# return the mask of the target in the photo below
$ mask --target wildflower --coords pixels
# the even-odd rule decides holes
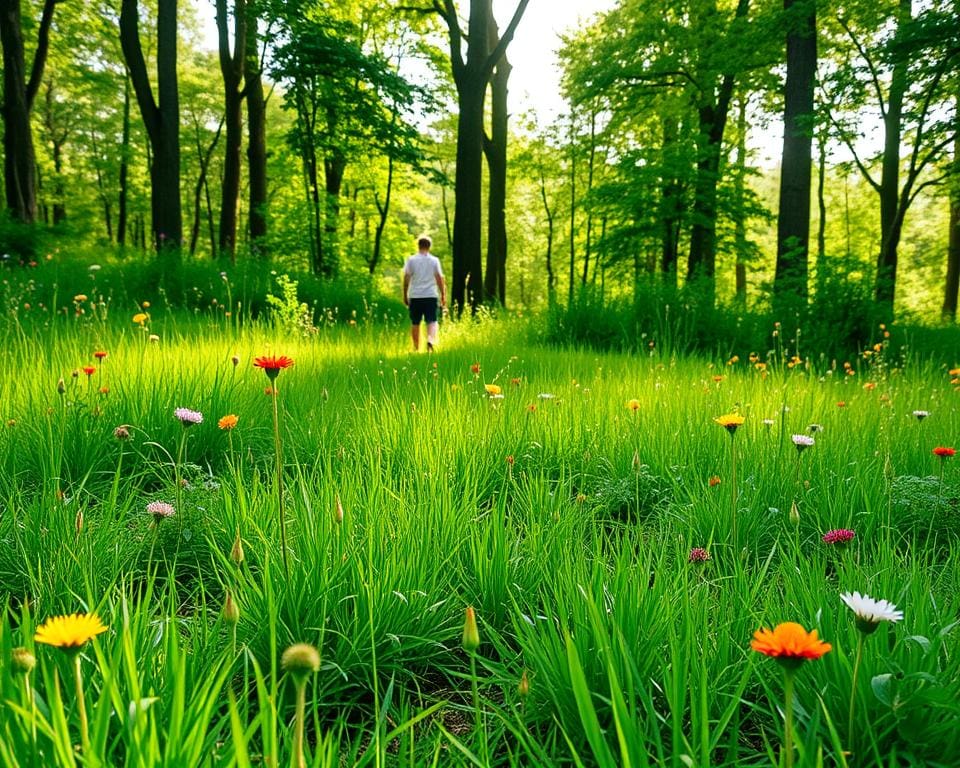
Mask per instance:
[[[640,401],[636,399],[631,399],[626,402],[626,408],[631,411],[634,412],[638,411],[640,407]]]
[[[746,418],[739,414],[731,413],[714,418],[714,422],[725,428],[732,437],[739,426],[743,425]]]
[[[219,429],[226,431],[234,429],[238,422],[238,417],[232,413],[219,419],[218,424]]]
[[[149,301],[143,301],[141,304],[141,308],[145,310],[150,308],[151,304]]]
[[[153,516],[156,523],[159,524],[163,519],[171,517],[175,514],[175,509],[173,505],[162,501],[152,501],[146,505],[146,511]]]
[[[708,486],[712,488],[717,486],[721,484],[721,478],[715,475],[708,478]]]
[[[521,384],[521,378],[517,377],[513,377],[510,382],[512,386],[519,387]],[[434,364],[434,367],[436,367],[436,364]]]
[[[57,383],[57,391],[60,396],[64,395],[66,390],[66,386],[63,378],[61,377]]]
[[[951,447],[938,446],[932,450],[932,454],[944,460],[947,458],[954,457],[956,453],[955,449]]]
[[[798,526],[800,522],[800,515],[798,506],[796,500],[792,500],[791,507],[789,514],[789,519],[792,525]]]
[[[88,377],[92,376],[95,372],[96,368],[92,366],[84,366],[82,369],[83,373],[87,375]]]
[[[513,455],[507,455],[505,459],[506,463],[511,466],[513,465],[515,460]]]
[[[532,413],[536,411],[536,405],[534,404],[528,404],[527,409],[528,411]]]
[[[147,320],[149,316],[145,313],[141,312],[134,315],[132,319],[132,323],[138,324],[142,326]]]
[[[470,372],[477,376],[480,372],[481,368],[480,363],[476,362],[470,365]]]
[[[892,603],[886,600],[877,600],[866,595],[862,595],[858,592],[840,594],[840,599],[855,613],[857,628],[864,634],[871,634],[876,630],[880,623],[884,621],[894,623],[903,619],[903,613]]]
[[[925,410],[915,410],[911,413],[917,420],[921,422],[928,416],[929,416],[929,412]]]
[[[693,563],[704,563],[710,560],[711,558],[707,550],[701,547],[695,547],[690,550],[688,558],[688,562]]]
[[[795,669],[806,659],[818,659],[831,650],[832,646],[818,639],[816,629],[807,632],[799,623],[785,622],[776,626],[772,631],[765,628],[756,631],[750,645],[753,650],[768,656],[774,658],[786,668]]]
[[[130,438],[130,434],[128,425],[118,425],[115,429],[113,434],[116,439],[120,441],[125,441]]]
[[[105,386],[103,386],[99,388],[98,392],[102,395],[106,395],[110,393],[109,387]]]
[[[182,407],[175,409],[174,414],[175,418],[177,418],[185,428],[202,423],[203,419],[203,413]]]
[[[718,384],[723,381],[725,377],[722,375],[714,375],[712,378],[713,382]]]
[[[812,433],[822,432],[824,429],[822,425],[815,423],[811,423],[813,424],[808,425],[807,430]]]
[[[93,353],[94,358],[101,361],[108,356],[107,352],[102,350],[98,350]]]
[[[231,361],[235,369],[239,364],[241,358],[237,355],[235,354],[231,357]]]
[[[74,296],[73,301],[79,303],[84,302],[88,300],[88,296],[85,294],[78,294]]]
[[[822,536],[822,539],[825,544],[842,546],[848,544],[856,536],[855,531],[848,529],[835,529],[829,531]]]
[[[479,633],[476,618],[475,611],[472,606],[467,606],[465,613],[465,619],[462,637],[462,646],[468,653],[472,653],[476,651],[480,644]]]
[[[843,408],[847,405],[845,401],[838,401],[835,405],[839,408]]]
[[[286,356],[264,356],[255,358],[253,366],[263,369],[271,382],[275,380],[281,371],[294,365],[294,361],[290,358]]]
[[[159,335],[155,334],[150,334],[148,338],[149,342],[152,343],[157,343],[161,340],[160,339]]]
[[[345,515],[343,506],[339,494],[336,494],[335,501],[335,522],[339,524],[343,522]]]
[[[767,418],[762,420],[762,423],[767,429],[769,431],[775,423],[773,419]]]
[[[538,399],[543,400],[551,400],[555,398],[555,394],[544,392],[537,394]]]
[[[264,390],[264,394],[268,396],[272,396],[275,394],[275,390],[271,387],[267,386]]]
[[[875,382],[867,382],[863,385],[863,389],[867,391],[871,391],[875,389],[877,385],[876,384]]]
[[[814,437],[802,434],[793,434],[791,437],[792,442],[796,447],[799,454],[808,447],[812,447],[815,443]]]
[[[108,630],[96,614],[85,614],[77,613],[72,615],[52,617],[46,620],[44,624],[37,628],[34,638],[36,642],[60,648],[66,651],[75,651],[96,636]]]
[[[321,659],[319,652],[314,646],[304,643],[297,643],[287,648],[283,653],[281,659],[281,668],[297,680],[303,680],[310,674],[319,671]]]
[[[493,384],[485,384],[484,388],[487,394],[491,396],[497,396],[502,395],[502,389],[500,386]]]

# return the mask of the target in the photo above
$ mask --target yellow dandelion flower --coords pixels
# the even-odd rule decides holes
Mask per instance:
[[[739,414],[731,413],[714,418],[714,422],[728,430],[731,435],[735,432],[738,427],[744,424],[745,420],[745,417]]]
[[[488,395],[502,395],[502,389],[500,386],[493,384],[485,384],[484,387]]]
[[[636,399],[631,399],[626,402],[626,408],[634,412],[638,411],[640,407],[640,401]]]
[[[77,613],[71,615],[51,617],[44,624],[37,628],[34,638],[36,642],[58,647],[67,650],[77,649],[96,636],[108,630],[96,614],[83,614]]]
[[[142,325],[147,321],[148,317],[149,316],[145,313],[140,312],[134,315],[131,322]]]

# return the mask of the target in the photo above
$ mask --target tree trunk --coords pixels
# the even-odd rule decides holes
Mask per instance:
[[[452,300],[455,313],[460,315],[468,301],[473,310],[482,297],[481,222],[483,147],[483,107],[487,85],[494,68],[506,50],[530,0],[519,0],[511,20],[495,46],[488,45],[492,11],[492,0],[470,0],[467,55],[465,61],[462,52],[462,34],[454,0],[437,0],[432,7],[439,11],[446,23],[449,35],[451,66],[458,97],[458,125],[455,186],[456,206],[454,215]]]
[[[663,149],[660,196],[661,250],[660,268],[665,285],[676,289],[678,273],[681,191],[677,171],[678,167],[679,123],[675,116],[665,112],[661,119]]]
[[[595,106],[591,104],[590,113],[590,133],[588,155],[587,182],[586,196],[588,200],[593,187],[594,171],[596,151],[596,123],[597,111]],[[586,214],[586,224],[584,258],[581,285],[586,286],[588,279],[592,240],[592,226],[593,220],[591,207],[587,205]]]
[[[247,157],[248,161],[248,207],[250,247],[252,253],[264,256],[266,252],[268,188],[267,177],[266,124],[266,102],[262,81],[259,48],[258,20],[247,5],[248,16],[246,27],[247,38],[246,51],[247,60],[244,70],[248,133]]]
[[[380,260],[383,234],[387,223],[391,200],[394,171],[394,160],[392,152],[388,156],[388,168],[385,195],[382,203],[375,191],[374,197],[379,216],[374,238],[373,250],[368,265],[370,276],[374,275]],[[354,206],[354,213],[357,208]]]
[[[221,118],[216,132],[209,146],[204,150],[201,141],[200,124],[195,122],[195,143],[199,166],[199,173],[197,181],[194,187],[193,222],[190,239],[189,252],[192,257],[195,253],[198,242],[201,214],[201,206],[202,194],[206,192],[208,216],[211,220],[211,253],[216,257],[219,242],[214,238],[212,223],[212,212],[209,197],[209,188],[207,183],[208,169],[227,118]]]
[[[486,156],[489,179],[488,208],[488,234],[486,268],[484,279],[484,301],[498,304],[505,307],[505,270],[507,255],[507,237],[505,217],[507,168],[508,110],[508,82],[512,67],[504,54],[497,63],[491,82],[491,137],[484,140],[484,151]],[[491,15],[491,27],[490,34],[491,44],[499,39],[497,26]]]
[[[246,57],[247,34],[246,30],[247,14],[245,0],[234,0],[233,16],[234,20],[234,48],[231,54],[227,13],[227,0],[216,0],[216,21],[218,32],[219,61],[224,85],[224,123],[226,127],[218,247],[219,253],[213,252],[214,257],[229,255],[231,263],[235,262],[241,167],[243,82]]]
[[[747,128],[746,114],[747,98],[744,94],[740,96],[737,123],[737,149],[735,163],[734,190],[734,212],[735,284],[735,298],[741,305],[745,305],[747,298],[746,257],[748,246],[746,227],[745,196],[745,185],[747,150],[746,146]]]
[[[575,250],[575,225],[576,203],[576,147],[574,127],[575,123],[573,107],[571,103],[570,150],[570,213],[569,246],[568,293],[568,305],[572,305],[574,294]]]
[[[27,223],[35,222],[37,214],[37,189],[36,160],[30,121],[30,112],[43,75],[49,44],[49,36],[56,0],[45,0],[40,23],[37,45],[28,81],[25,58],[20,0],[0,0],[0,43],[3,49],[3,101],[2,105],[5,195],[7,207],[15,218]]]
[[[902,217],[900,209],[900,157],[903,103],[908,84],[906,58],[900,57],[894,65],[891,77],[886,114],[884,116],[884,148],[882,158],[879,194],[880,204],[881,242],[878,256],[875,289],[875,299],[893,312],[898,262],[898,248],[902,227]],[[898,32],[911,17],[911,0],[899,0]]]
[[[325,198],[324,245],[326,255],[323,265],[322,274],[328,277],[335,277],[339,274],[340,252],[338,238],[340,207],[341,209],[340,197],[343,179],[348,160],[340,149],[331,150],[330,156],[324,159]]]
[[[775,297],[794,295],[805,302],[808,296],[809,244],[812,157],[811,153],[814,115],[814,95],[817,61],[816,10],[815,0],[784,0],[784,10],[788,16],[787,55],[784,112],[784,129],[778,214],[777,256],[774,285]],[[795,20],[790,13],[794,8],[801,14]]]
[[[950,181],[948,253],[944,297],[942,313],[944,319],[952,322],[956,321],[958,305],[958,293],[960,293],[960,94],[955,102],[953,170]]]
[[[130,151],[130,77],[126,74],[124,82],[124,96],[121,152],[119,174],[118,214],[117,227],[117,243],[123,247],[126,242],[126,238],[128,215],[128,186]]]
[[[734,73],[728,72],[721,77],[718,84],[708,84],[706,91],[701,93],[700,103],[697,109],[698,121],[698,132],[697,139],[698,159],[695,181],[687,276],[688,283],[701,286],[704,300],[712,305],[715,297],[716,224],[720,158],[724,133],[735,81]],[[750,0],[738,0],[734,18],[739,19],[747,15]]]
[[[825,194],[826,154],[827,133],[824,129],[818,133],[817,145],[818,149],[818,166],[817,189],[818,213],[817,244],[817,250],[816,269],[818,298],[824,295],[829,278],[826,254],[825,237],[827,214]]]
[[[182,212],[180,188],[179,100],[177,77],[177,0],[159,0],[157,22],[157,89],[158,97],[155,101],[142,50],[139,33],[138,0],[122,0],[120,19],[121,45],[152,151],[150,168],[153,247],[173,259],[179,259],[179,249],[182,243]]]

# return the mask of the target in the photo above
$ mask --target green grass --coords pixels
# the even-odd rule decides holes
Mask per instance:
[[[669,357],[658,349],[636,356],[538,348],[520,324],[500,321],[445,327],[438,355],[410,355],[405,328],[358,323],[295,337],[220,314],[160,312],[143,328],[113,314],[0,325],[5,362],[0,387],[0,582],[6,611],[0,624],[0,764],[7,766],[290,766],[295,688],[279,657],[292,642],[313,643],[323,664],[307,685],[307,765],[765,766],[778,763],[783,730],[782,677],[776,663],[748,649],[755,629],[793,620],[818,631],[834,650],[796,673],[796,765],[949,765],[960,747],[960,564],[955,546],[960,515],[960,464],[932,456],[932,447],[958,443],[960,395],[943,364],[896,361],[889,347],[850,363],[787,366],[774,354],[765,373],[748,362]],[[111,629],[83,648],[82,665],[92,746],[82,755],[72,666],[66,653],[33,642],[34,628],[50,615],[95,610]],[[867,638],[858,679],[854,728],[846,724],[858,630],[838,594],[855,590],[894,601],[906,617]],[[251,362],[261,354],[288,354],[297,363],[278,377],[289,573],[282,557],[269,380]],[[474,675],[460,638],[467,605],[476,608],[481,638]],[[11,650],[23,645],[38,657],[28,685],[11,667]],[[156,499],[176,504],[176,515],[154,527],[145,506]],[[822,533],[845,526],[857,535],[845,550],[824,545]],[[204,423],[185,430],[172,414],[177,406],[203,411]],[[790,439],[815,422],[824,428],[801,456]],[[713,419],[733,410],[747,417],[732,439]],[[236,632],[221,614],[228,591],[240,608]],[[691,547],[705,547],[712,558],[702,566],[687,562]],[[233,412],[240,420],[230,434],[217,429],[217,419]],[[239,567],[229,556],[238,532],[246,558]],[[484,384],[502,386],[503,399],[489,398]],[[731,451],[736,450],[737,488],[731,482]],[[734,496],[739,534],[731,540]],[[517,691],[526,669],[530,695]],[[127,424],[130,440],[113,435]]]

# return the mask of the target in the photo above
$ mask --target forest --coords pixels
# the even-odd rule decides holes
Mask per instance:
[[[649,0],[612,3],[554,41],[561,112],[546,115],[511,92],[511,43],[529,3],[433,2],[215,2],[27,3],[3,0],[5,214],[0,243],[10,258],[25,263],[56,247],[66,255],[157,262],[160,275],[176,274],[180,264],[201,261],[262,271],[263,266],[395,295],[399,267],[419,232],[430,232],[450,278],[456,314],[484,305],[522,311],[665,295],[683,288],[685,302],[764,311],[849,301],[874,316],[954,323],[958,296],[958,10],[952,2],[695,1],[678,5]],[[521,57],[526,66],[551,66],[547,44],[541,61]]]

